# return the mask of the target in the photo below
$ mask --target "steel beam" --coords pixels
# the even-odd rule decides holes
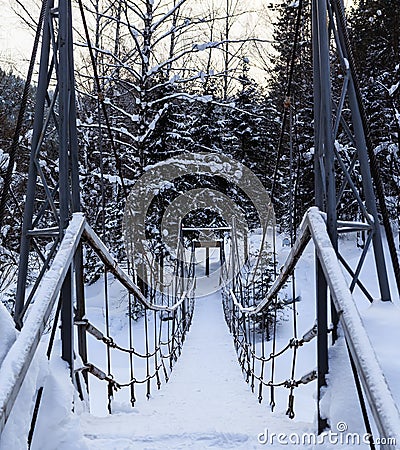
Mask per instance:
[[[315,136],[314,140],[315,150],[315,196],[317,206],[327,214],[327,229],[333,245],[337,249],[336,189],[334,169],[334,146],[332,131],[332,105],[331,90],[329,40],[327,22],[327,9],[326,0],[313,0],[312,9],[312,18],[314,78],[314,116]],[[320,414],[320,402],[323,388],[326,384],[326,376],[329,370],[328,357],[328,341],[327,337],[328,321],[328,305],[327,282],[318,259],[316,257],[316,312],[318,328],[317,343],[317,398],[318,432],[323,432],[327,427],[327,420]]]
[[[58,246],[62,241],[72,213],[80,211],[80,197],[78,165],[78,151],[76,123],[76,107],[73,52],[72,17],[71,0],[59,1],[49,0],[44,15],[38,85],[37,89],[27,191],[22,229],[14,319],[18,328],[22,328],[24,315],[43,277],[51,264]],[[76,277],[75,286],[83,284],[82,264],[75,270],[69,270],[62,291],[61,331],[62,343],[62,355],[73,371],[73,301],[72,276]],[[58,157],[59,177],[55,185],[41,169],[40,162],[52,127],[58,134]],[[28,278],[30,261],[36,252],[42,262],[38,277],[33,286],[30,295],[26,299],[26,287]],[[45,250],[46,242],[51,242],[51,251]],[[81,259],[78,254],[76,261]],[[82,286],[79,294],[82,296]]]
[[[49,0],[45,13],[45,18],[43,28],[42,45],[40,59],[38,85],[36,93],[34,117],[32,141],[29,167],[27,188],[20,245],[20,255],[18,271],[18,276],[14,317],[17,328],[21,329],[22,325],[22,312],[24,309],[25,293],[27,280],[29,255],[31,244],[31,238],[28,234],[32,229],[36,191],[37,175],[37,170],[36,149],[41,139],[44,119],[44,114],[48,84],[48,70],[50,58],[50,49],[51,35],[50,30],[51,10],[53,6],[53,2]]]
[[[349,55],[347,31],[339,15],[343,13],[342,0],[312,0],[312,46],[313,53],[315,153],[314,165],[315,169],[315,200],[318,207],[326,213],[326,227],[334,250],[338,255],[338,232],[343,231],[337,219],[341,197],[344,192],[343,186],[336,192],[335,158],[343,173],[345,182],[350,183],[354,195],[366,223],[365,227],[371,230],[380,296],[383,301],[391,299],[379,225],[376,201],[373,187],[366,142],[366,136],[356,93],[353,70],[348,61]],[[327,373],[329,369],[328,362],[327,320],[328,310],[327,282],[319,260],[316,262],[316,278],[318,337],[317,362],[318,366],[318,431],[322,432],[327,425],[326,420],[320,416],[319,402]],[[335,106],[332,100],[332,74],[330,60],[333,47],[336,52],[342,68],[345,73],[339,104]],[[343,133],[356,148],[356,153],[350,166],[351,172],[347,169],[335,147],[335,139],[339,139],[339,126],[342,126]],[[362,198],[351,178],[357,160],[359,164],[363,188]],[[365,258],[366,249],[361,257],[350,286],[351,290],[359,283],[358,277]],[[336,328],[338,321],[335,304],[332,299],[330,307],[333,325],[333,343],[337,335]],[[344,108],[350,111],[352,127],[348,126],[342,114]]]
[[[366,136],[355,88],[354,75],[350,64],[348,72],[349,79],[347,92],[349,105],[351,110],[351,115],[358,160],[359,161],[366,207],[368,212],[373,218],[374,224],[373,237],[372,237],[376,267],[381,297],[381,301],[390,301],[391,297],[384,254],[376,200],[373,185],[366,141]],[[337,22],[338,40],[337,45],[340,46],[340,53],[346,60],[346,64],[349,64],[349,49],[347,48],[346,39],[347,30],[343,29],[342,23],[339,19]],[[337,1],[333,1],[332,9],[337,17],[340,13]]]

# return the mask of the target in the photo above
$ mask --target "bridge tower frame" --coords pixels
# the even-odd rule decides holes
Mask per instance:
[[[327,230],[339,258],[352,278],[350,288],[352,292],[357,284],[372,302],[372,297],[358,278],[368,249],[372,243],[381,301],[391,301],[391,297],[375,194],[367,144],[367,128],[363,119],[361,98],[359,94],[355,69],[349,41],[344,9],[343,0],[312,0],[312,39],[314,90],[314,139],[315,145],[314,162],[315,184],[315,201],[320,210],[326,213]],[[318,338],[317,351],[318,379],[318,431],[322,433],[327,427],[327,421],[321,416],[319,404],[329,368],[328,363],[328,316],[329,304],[327,283],[321,265],[317,261],[316,278]],[[352,271],[340,254],[338,243],[338,234],[345,231],[361,231],[369,234],[356,270]],[[339,205],[346,186],[350,188],[361,212],[363,224],[339,221]],[[340,99],[336,105],[333,99],[332,81],[333,77],[331,60],[332,50],[334,50],[344,76]],[[348,140],[355,149],[351,164],[347,166],[341,157],[338,150],[339,130],[344,131]],[[351,178],[356,163],[358,163],[362,180],[362,194]],[[333,327],[333,343],[337,336],[338,314],[330,301],[331,316]],[[337,187],[337,166],[342,171],[343,181],[341,187]],[[351,123],[348,115],[344,116],[344,106],[351,114]]]
[[[36,96],[27,188],[20,245],[20,259],[19,263],[14,318],[17,328],[22,328],[24,315],[38,286],[53,259],[71,218],[72,213],[81,211],[78,163],[78,147],[76,117],[76,102],[75,89],[71,0],[44,0],[39,23],[42,23],[40,53],[38,82]],[[84,312],[79,311],[80,304],[79,299],[83,299],[82,250],[78,249],[77,255],[62,287],[57,315],[61,313],[62,358],[68,362],[72,373],[74,356],[73,351],[73,336],[74,310],[72,289],[76,289],[78,304],[78,315],[83,316]],[[55,133],[56,137],[54,159],[58,159],[59,175],[56,181],[48,177],[41,163],[41,154],[50,135]],[[37,277],[28,295],[26,291],[28,273],[32,262],[32,254],[39,268]],[[42,250],[45,244],[47,252]]]

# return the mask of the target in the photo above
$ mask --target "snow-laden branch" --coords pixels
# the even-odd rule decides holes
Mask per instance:
[[[144,134],[138,138],[138,142],[143,143],[149,136],[153,134],[157,124],[169,107],[169,103],[167,103],[163,105],[163,107],[156,114],[152,121],[148,124],[147,128]]]
[[[249,38],[247,39],[230,39],[204,43],[200,44],[194,44],[189,48],[178,53],[172,57],[165,60],[159,64],[154,66],[150,68],[147,74],[149,77],[153,74],[158,72],[165,67],[177,61],[187,55],[194,53],[201,52],[212,49],[220,49],[224,44],[229,43],[231,44],[247,42],[260,42],[269,43],[272,41],[256,38]]]
[[[147,105],[151,107],[160,103],[163,103],[174,99],[187,100],[190,102],[194,102],[196,101],[204,103],[208,103],[212,101],[212,96],[210,95],[205,95],[203,96],[190,94],[185,92],[178,92],[180,93],[176,93],[169,95],[163,97],[147,103]]]
[[[170,17],[177,11],[178,11],[183,4],[187,2],[187,0],[180,0],[174,7],[165,14],[164,14],[162,18],[160,19],[150,27],[151,32],[153,32],[164,22]]]
[[[135,114],[132,114],[128,112],[124,109],[119,107],[112,103],[111,99],[107,98],[104,101],[105,104],[110,106],[113,109],[120,112],[123,115],[128,118],[133,122],[135,123],[139,122],[139,115]]]
[[[185,19],[182,24],[180,24],[174,27],[172,27],[155,39],[154,39],[153,43],[153,47],[159,44],[160,42],[169,37],[173,34],[178,34],[178,32],[180,37],[183,33],[183,32],[187,32],[190,28],[192,28],[196,25],[205,23],[200,19],[186,18]]]
[[[236,107],[235,103],[233,102],[226,103],[213,100],[213,97],[210,95],[202,95],[191,94],[184,92],[175,93],[153,101],[146,104],[149,106],[153,106],[160,103],[169,101],[175,99],[186,100],[190,102],[196,102],[207,103],[211,104],[225,108],[228,108],[249,116],[258,118],[267,119],[267,117],[263,115],[253,113],[249,111]]]
[[[110,126],[110,130],[121,134],[136,142],[138,141],[138,138],[129,132],[126,128],[122,126],[123,127]],[[79,128],[84,128],[98,130],[99,128],[103,131],[107,131],[108,129],[106,125],[101,123],[99,124],[100,123],[93,124],[85,122],[81,122],[79,126],[81,127]]]

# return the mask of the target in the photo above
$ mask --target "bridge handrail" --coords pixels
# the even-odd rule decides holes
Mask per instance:
[[[128,274],[119,266],[117,262],[110,253],[105,245],[90,226],[86,223],[84,231],[84,236],[89,242],[92,248],[109,270],[128,291],[135,295],[142,305],[151,310],[160,311],[172,312],[178,309],[185,299],[191,292],[193,290],[194,284],[188,289],[184,291],[179,300],[171,306],[161,305],[150,303],[142,293],[137,285],[133,282]]]
[[[279,275],[268,291],[263,301],[255,307],[242,307],[231,288],[229,292],[234,303],[243,314],[254,315],[266,309],[292,273],[308,242],[312,239],[334,303],[339,315],[345,337],[358,372],[380,435],[395,444],[387,444],[385,448],[400,449],[400,414],[386,380],[355,303],[344,276],[336,253],[329,237],[323,215],[317,207],[311,207],[304,217],[300,226],[298,236]]]
[[[317,208],[311,208],[308,212],[306,218],[320,263],[327,281],[332,298],[339,315],[345,337],[358,372],[380,435],[385,438],[394,440],[395,444],[386,446],[386,448],[400,449],[400,414],[367,333],[351,293],[348,287],[335,251],[332,245],[322,216]]]
[[[21,387],[28,369],[32,361],[40,340],[55,304],[81,238],[85,227],[85,219],[83,214],[77,213],[73,217],[61,243],[58,251],[48,271],[42,280],[33,298],[33,302],[24,325],[16,340],[8,352],[0,368],[0,410],[0,435],[3,430]]]
[[[285,262],[280,271],[280,273],[271,286],[265,296],[265,297],[258,305],[250,307],[244,307],[238,300],[232,289],[229,290],[235,305],[239,308],[240,312],[251,315],[255,315],[263,312],[263,311],[268,309],[274,298],[282,288],[291,275],[306,246],[311,238],[311,234],[307,220],[307,214],[305,215],[299,228],[298,236]]]
[[[82,213],[74,213],[56,255],[49,269],[43,278],[33,298],[26,321],[16,340],[8,352],[0,368],[0,429],[0,436],[4,428],[26,375],[57,299],[66,276],[82,238],[85,238],[108,269],[138,300],[144,306],[151,310],[171,312],[176,311],[191,294],[194,288],[194,282],[184,290],[177,302],[170,306],[152,304],[144,297],[137,285],[133,282],[125,271],[121,269],[104,244],[89,225]]]

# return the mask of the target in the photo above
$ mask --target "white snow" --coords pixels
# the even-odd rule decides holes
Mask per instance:
[[[0,347],[0,367],[5,357],[12,345],[15,341],[17,333],[15,329],[14,323],[9,313],[1,301],[0,304],[0,328],[1,332]]]
[[[334,444],[327,439],[322,446],[303,445],[295,439],[315,439],[315,382],[295,390],[295,418],[292,422],[286,415],[288,389],[276,389],[277,405],[274,414],[269,409],[268,389],[264,391],[265,399],[260,406],[256,396],[244,381],[230,335],[223,317],[220,292],[211,295],[196,299],[193,323],[185,342],[182,355],[175,366],[168,384],[163,384],[159,391],[155,390],[148,401],[143,394],[132,409],[128,401],[115,398],[112,416],[106,413],[105,383],[91,381],[91,414],[85,411],[84,404],[78,400],[69,378],[67,366],[56,357],[59,343],[55,347],[53,358],[49,363],[45,357],[45,345],[41,344],[0,441],[0,450],[25,448],[37,388],[44,383],[45,388],[31,450],[60,448],[64,450],[103,449],[192,449],[223,448],[254,449],[262,447],[258,440],[274,439],[265,443],[265,447],[298,449],[325,448],[331,450],[356,448],[367,449],[368,445],[362,442],[365,431],[343,337],[330,349],[330,370],[327,387],[321,403],[321,410],[328,418],[332,432],[343,438],[347,434],[338,431],[339,426],[349,433],[358,433],[361,439],[360,445]],[[400,401],[398,344],[400,336],[400,313],[398,296],[394,294],[394,303],[375,302],[371,305],[362,300],[356,287],[354,294],[357,306],[380,365],[396,402]],[[296,295],[302,298],[296,305],[299,335],[310,329],[315,322],[314,277],[314,247],[309,243],[296,271]],[[126,334],[126,297],[123,289],[117,282],[110,287],[110,298],[113,304],[110,320],[112,333],[119,343]],[[103,287],[101,281],[87,288],[88,315],[96,326],[104,322]],[[6,310],[0,306],[0,362],[16,337],[12,322]],[[315,340],[299,349],[296,368],[296,379],[315,368]],[[293,335],[292,310],[289,304],[278,327],[277,348],[282,348]],[[347,260],[353,264],[362,251],[355,247],[355,235],[339,241]],[[292,353],[277,360],[276,380],[288,378]],[[372,255],[370,251],[362,274],[368,286],[376,278]],[[104,360],[104,345],[91,339],[89,353],[100,361]],[[291,249],[281,245],[286,236],[277,236],[278,264],[282,265]],[[288,284],[282,295],[291,298],[292,285]],[[279,432],[286,436],[282,443],[278,443]],[[124,370],[122,359],[114,362],[120,364],[118,370]],[[252,240],[260,239],[260,235],[253,235]],[[202,284],[208,280],[202,276]],[[210,264],[217,265],[217,259]]]
[[[50,315],[61,286],[71,262],[82,232],[85,221],[83,214],[77,213],[73,217],[51,267],[39,286],[34,296],[32,305],[28,311],[26,320],[21,332],[7,353],[0,367],[0,409],[7,412],[14,400],[19,385],[24,381],[27,365],[33,358],[41,336]],[[2,421],[5,421],[5,417],[2,413]]]
[[[129,448],[152,449],[165,449],[186,448],[190,449],[227,448],[250,449],[260,447],[256,437],[267,428],[271,431],[280,432],[302,432],[312,424],[291,422],[281,414],[272,415],[266,404],[259,405],[256,397],[244,381],[224,318],[219,294],[214,294],[197,300],[193,325],[188,335],[183,354],[175,367],[170,382],[146,402],[142,402],[130,413],[123,412],[104,417],[98,417],[87,414],[82,415],[81,423],[90,449],[104,450]]]
[[[389,96],[393,96],[394,94],[398,89],[400,85],[400,81],[390,87],[388,90]]]
[[[44,419],[38,421],[33,438],[31,448],[41,450],[54,450],[56,442],[58,450],[86,450],[87,448],[83,435],[81,431],[80,420],[78,413],[82,408],[84,404],[77,400],[77,394],[73,385],[72,386],[68,365],[63,361],[58,358],[52,358],[52,361],[41,364],[48,370],[43,375],[43,379],[38,381],[44,384],[43,396],[41,406],[41,411],[48,411]],[[76,413],[72,412],[75,406]]]
[[[194,44],[193,46],[193,50],[199,51],[203,51],[210,48],[214,48],[220,46],[221,44],[221,42],[205,42],[207,43],[199,44]]]

